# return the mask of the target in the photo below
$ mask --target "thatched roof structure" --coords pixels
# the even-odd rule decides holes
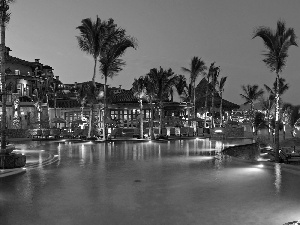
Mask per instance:
[[[200,109],[205,107],[205,99],[207,84],[208,86],[208,93],[207,102],[207,106],[210,107],[212,106],[211,97],[213,91],[213,87],[210,83],[208,84],[208,82],[204,77],[199,83],[196,88],[196,105],[197,109]],[[224,99],[222,99],[222,108],[227,111],[229,111],[234,109],[238,109],[241,107],[237,104],[236,104]],[[219,108],[221,103],[221,98],[218,93],[219,92],[215,91],[215,100],[214,104],[216,108]]]

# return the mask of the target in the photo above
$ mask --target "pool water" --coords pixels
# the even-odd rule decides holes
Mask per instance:
[[[20,152],[26,155],[28,160],[27,170],[25,174],[8,177],[0,179],[0,225],[31,224],[52,224],[74,225],[85,224],[152,224],[231,224],[282,224],[292,221],[300,220],[300,173],[283,169],[281,164],[267,164],[262,168],[259,163],[249,163],[219,154],[223,148],[231,145],[252,143],[247,139],[229,140],[190,139],[192,140],[175,140],[163,142],[142,142],[124,141],[104,143],[38,142],[31,142],[16,145]]]

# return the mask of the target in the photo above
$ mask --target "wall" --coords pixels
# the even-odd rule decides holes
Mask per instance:
[[[224,131],[225,137],[244,137],[244,128],[242,127],[225,127],[225,133]]]
[[[236,157],[241,159],[254,161],[258,159],[260,154],[260,152],[259,147],[257,143],[253,143],[253,144],[242,145],[236,146],[231,146],[227,148],[226,148],[221,152],[223,153],[230,156]]]
[[[6,67],[7,70],[9,68],[12,72],[12,74],[15,74],[15,70],[20,70],[20,74],[24,75],[28,75],[28,73],[29,71],[31,75],[32,74],[32,70],[31,67],[20,64],[15,63],[7,62]],[[9,78],[9,75],[8,76]]]

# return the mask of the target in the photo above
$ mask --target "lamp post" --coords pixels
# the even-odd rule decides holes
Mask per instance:
[[[9,6],[6,1],[7,0],[1,0],[0,5],[0,16],[1,16],[0,20],[1,26],[0,24],[1,30],[1,51],[0,55],[1,59],[1,80],[2,88],[1,86],[2,94],[2,109],[1,128],[1,148],[0,152],[5,152],[6,146],[6,98],[7,98],[6,93],[6,89],[5,68],[5,24],[7,16],[7,12],[9,8]]]

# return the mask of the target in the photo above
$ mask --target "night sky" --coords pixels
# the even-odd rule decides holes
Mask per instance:
[[[39,58],[41,63],[52,66],[56,76],[60,76],[62,83],[68,83],[81,82],[91,80],[93,72],[93,62],[92,57],[79,50],[75,36],[79,35],[79,31],[75,28],[80,25],[83,18],[91,18],[95,20],[97,15],[104,20],[113,18],[118,25],[126,29],[127,33],[137,38],[139,45],[137,50],[129,49],[123,57],[127,64],[119,75],[112,80],[108,80],[108,84],[115,86],[121,85],[126,89],[130,89],[134,79],[147,73],[151,69],[161,66],[166,69],[171,68],[178,74],[184,74],[180,67],[188,67],[192,57],[197,56],[202,58],[208,66],[215,61],[217,66],[221,67],[221,76],[228,76],[223,97],[238,104],[244,103],[240,96],[242,84],[272,85],[275,79],[275,74],[272,74],[262,61],[264,46],[260,38],[252,39],[254,29],[259,26],[268,26],[275,29],[277,21],[281,19],[285,21],[287,26],[295,29],[296,36],[300,36],[300,0],[294,0],[190,0],[57,0],[17,0],[11,7],[11,18],[6,35],[6,45],[12,49],[11,55],[30,61]],[[291,46],[286,68],[282,74],[290,85],[290,90],[282,97],[285,101],[294,104],[300,104],[299,92],[300,78],[300,49]],[[104,82],[98,71],[96,82]]]

